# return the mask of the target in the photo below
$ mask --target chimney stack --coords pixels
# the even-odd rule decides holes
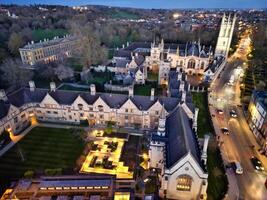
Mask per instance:
[[[55,92],[56,88],[56,86],[55,82],[50,82],[50,90],[51,92]]]
[[[133,86],[130,86],[129,89],[129,97],[133,97],[134,95],[134,90]]]
[[[7,97],[5,91],[6,90],[1,89],[0,92],[0,100],[7,101]]]
[[[35,83],[34,81],[29,81],[30,92],[31,91],[32,93],[35,89],[36,88]]]
[[[182,100],[181,98],[182,102],[186,102],[186,92],[184,91],[182,91]]]
[[[151,93],[150,100],[153,101],[154,101],[155,91],[155,89],[153,88],[151,88]]]
[[[90,91],[91,95],[96,95],[96,89],[95,84],[91,84],[90,87]]]
[[[206,166],[207,158],[207,152],[208,144],[210,137],[209,135],[205,135],[204,137],[204,141],[201,157],[201,159],[204,163]]]

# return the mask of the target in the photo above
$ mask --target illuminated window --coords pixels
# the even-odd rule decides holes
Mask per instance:
[[[195,68],[195,66],[196,64],[194,59],[190,59],[188,63],[188,68]]]
[[[205,63],[203,62],[201,62],[201,69],[205,69],[204,68]]]
[[[190,176],[186,175],[182,175],[178,177],[177,181],[177,185],[176,189],[179,190],[186,191],[190,191],[191,189],[192,182],[192,178]]]

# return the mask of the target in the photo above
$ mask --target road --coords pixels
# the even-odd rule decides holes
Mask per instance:
[[[259,147],[252,132],[251,132],[247,123],[242,109],[240,106],[240,79],[242,75],[243,68],[246,67],[246,58],[249,53],[251,48],[250,46],[249,33],[246,33],[240,41],[237,50],[234,55],[227,60],[227,63],[220,75],[212,83],[210,88],[209,99],[210,109],[214,126],[216,131],[218,141],[223,157],[225,164],[226,164],[236,161],[240,162],[244,172],[242,175],[236,175],[232,169],[228,169],[228,174],[236,184],[237,190],[231,189],[236,194],[227,199],[238,199],[267,200],[267,190],[264,184],[267,177],[267,171],[261,172],[255,171],[250,159],[252,155],[258,157],[263,163],[266,170],[267,168],[267,157],[260,155],[258,151]],[[228,127],[230,134],[228,135],[222,134],[220,130],[223,127]],[[237,114],[237,118],[232,118],[229,113],[233,108]],[[235,79],[233,85],[228,85],[229,80],[232,75]],[[223,110],[223,114],[218,114],[217,109]]]

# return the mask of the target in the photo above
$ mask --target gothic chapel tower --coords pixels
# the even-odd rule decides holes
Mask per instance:
[[[219,35],[217,41],[217,43],[215,51],[215,57],[219,56],[223,56],[227,58],[230,47],[234,29],[235,24],[236,20],[236,13],[231,19],[231,14],[228,15],[230,16],[225,16],[225,13],[224,13],[221,24],[220,29]]]

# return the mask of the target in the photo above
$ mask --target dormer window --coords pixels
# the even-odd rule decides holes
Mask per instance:
[[[83,104],[78,104],[78,108],[79,110],[83,110]]]
[[[104,106],[100,105],[99,104],[98,109],[100,112],[103,112],[103,107]]]

